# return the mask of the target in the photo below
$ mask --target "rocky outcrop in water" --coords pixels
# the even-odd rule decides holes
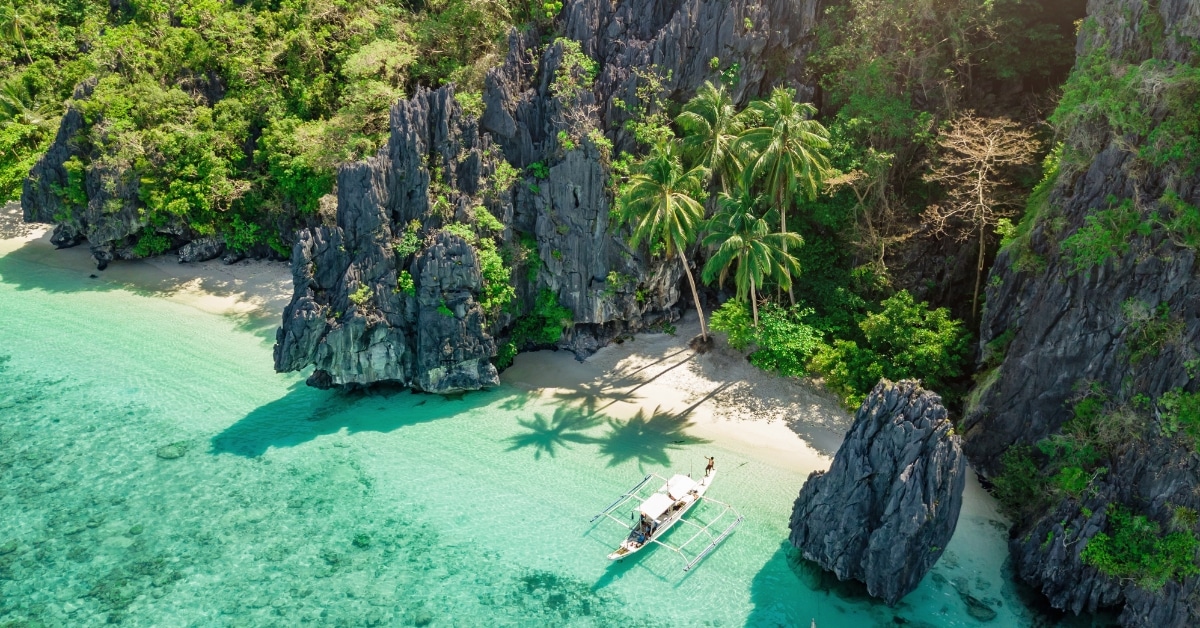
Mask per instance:
[[[856,420],[836,454],[829,472],[814,472],[802,488],[792,511],[790,541],[810,560],[835,573],[840,580],[855,579],[865,583],[870,594],[893,605],[916,587],[941,555],[954,532],[961,506],[967,464],[940,398],[911,380],[893,384],[884,380],[877,385],[856,414]]]
[[[1084,117],[1060,133],[1065,139],[1064,160],[1046,199],[1032,203],[1029,234],[1002,250],[990,274],[981,329],[982,373],[964,416],[965,448],[977,468],[995,478],[1004,469],[1003,454],[1014,446],[1031,445],[1065,431],[1070,442],[1087,444],[1096,459],[1067,461],[1052,448],[1027,450],[1046,475],[1084,472],[1074,490],[1060,475],[1037,503],[1022,504],[1010,546],[1018,573],[1056,607],[1079,613],[1107,607],[1123,608],[1120,620],[1126,626],[1191,626],[1200,624],[1198,578],[1173,576],[1161,587],[1100,569],[1082,557],[1098,533],[1114,534],[1110,506],[1143,517],[1158,537],[1173,531],[1195,535],[1199,528],[1177,513],[1200,510],[1200,470],[1193,444],[1170,429],[1161,398],[1170,391],[1196,392],[1193,373],[1200,343],[1200,284],[1194,243],[1180,219],[1200,205],[1200,178],[1192,151],[1158,153],[1194,116],[1196,74],[1200,56],[1192,43],[1200,36],[1200,5],[1190,0],[1092,0],[1078,40],[1078,68],[1111,72],[1114,84],[1131,86],[1109,90],[1103,97],[1128,101],[1103,103],[1146,118],[1141,131],[1119,128],[1102,114]],[[1081,253],[1081,237],[1112,232],[1116,243],[1106,248],[1101,240]]]

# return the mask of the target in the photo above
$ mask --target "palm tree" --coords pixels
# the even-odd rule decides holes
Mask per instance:
[[[793,249],[803,245],[803,239],[797,234],[783,232],[771,234],[767,218],[754,215],[760,201],[743,185],[736,195],[722,194],[719,200],[720,211],[708,224],[709,233],[704,239],[704,244],[718,247],[703,269],[702,279],[709,284],[716,278],[722,286],[733,268],[737,300],[745,301],[748,295],[752,308],[754,325],[758,326],[757,290],[769,277],[790,290],[792,276],[800,272],[799,262],[787,252],[790,244]]]
[[[684,153],[696,164],[704,166],[709,170],[710,178],[718,180],[721,190],[726,191],[728,182],[735,178],[740,168],[733,146],[743,126],[727,90],[723,84],[716,86],[707,80],[694,97],[685,106],[675,121],[685,133],[682,143]]]
[[[32,63],[32,58],[25,43],[24,36],[28,20],[24,8],[18,8],[12,0],[0,6],[0,36],[13,42],[19,44],[29,63]]]
[[[747,182],[761,181],[779,213],[782,233],[787,233],[786,216],[797,194],[803,194],[809,201],[817,197],[821,181],[830,168],[828,160],[822,151],[830,148],[827,129],[811,117],[818,111],[811,103],[796,103],[794,89],[776,87],[768,100],[753,102],[743,114],[743,118],[755,120],[758,125],[744,131],[738,138],[736,146],[744,155],[748,166],[744,172]],[[794,296],[789,285],[789,297],[794,306]]]
[[[43,131],[49,131],[56,121],[53,115],[54,106],[47,104],[39,104],[19,78],[11,78],[0,85],[0,127],[14,123],[37,127]]]
[[[692,242],[704,217],[704,208],[695,198],[700,194],[707,173],[704,167],[698,166],[685,170],[682,165],[675,142],[664,142],[655,147],[647,159],[630,178],[617,201],[622,220],[632,222],[633,230],[629,245],[636,248],[643,242],[663,245],[667,259],[679,254],[693,294],[695,306],[699,315],[702,338],[707,342],[707,328],[696,285],[689,268],[685,250]]]

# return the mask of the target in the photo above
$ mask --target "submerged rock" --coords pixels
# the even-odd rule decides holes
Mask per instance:
[[[161,459],[168,460],[181,458],[187,452],[190,447],[190,443],[186,441],[181,441],[160,447],[156,451],[156,456]]]
[[[960,598],[966,606],[969,614],[978,621],[985,622],[991,621],[997,617],[997,612],[984,602],[960,589],[959,594]]]
[[[807,558],[834,572],[840,580],[853,579],[865,582],[869,593],[892,605],[914,589],[943,552],[954,532],[962,503],[966,462],[940,397],[919,387],[915,381],[903,381],[895,384],[881,380],[862,405],[828,472],[813,472],[802,489],[792,511],[790,540]]]

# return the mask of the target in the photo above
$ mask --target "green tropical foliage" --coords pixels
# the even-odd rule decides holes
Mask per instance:
[[[829,169],[829,160],[822,151],[830,148],[828,130],[812,117],[818,112],[811,103],[796,103],[794,89],[776,88],[767,100],[753,102],[743,114],[748,121],[747,128],[737,139],[737,148],[744,153],[747,166],[743,176],[750,182],[761,182],[767,194],[772,198],[780,220],[780,232],[787,233],[787,215],[796,199],[814,200],[818,196],[819,188]],[[794,295],[789,287],[789,298],[795,303]]]
[[[1182,581],[1187,577],[1200,573],[1200,568],[1195,559],[1196,552],[1200,547],[1200,542],[1191,530],[1174,531],[1164,534],[1159,524],[1118,504],[1110,504],[1106,511],[1107,530],[1094,535],[1079,554],[1083,562],[1094,566],[1106,575],[1131,580],[1141,588],[1153,591],[1160,589],[1170,580]]]
[[[796,258],[787,252],[789,244],[794,251],[803,244],[802,237],[792,233],[770,233],[767,219],[756,216],[761,202],[749,191],[743,187],[734,195],[722,194],[719,200],[720,212],[708,222],[708,232],[703,241],[705,245],[716,247],[703,269],[702,278],[706,283],[712,283],[715,278],[721,286],[732,270],[736,287],[736,300],[751,302],[754,326],[759,323],[757,292],[769,277],[784,289],[790,289],[793,275],[799,275],[800,269]]]
[[[278,243],[279,235],[312,219],[319,198],[332,190],[337,164],[374,153],[386,136],[389,106],[418,86],[454,82],[466,97],[481,90],[484,72],[499,61],[499,52],[512,26],[542,17],[546,9],[524,0],[431,0],[423,3],[308,0],[228,2],[189,0],[167,4],[151,0],[112,3],[100,1],[3,0],[0,11],[0,197],[15,198],[24,175],[48,145],[76,85],[91,76],[98,80],[89,99],[78,102],[88,124],[80,138],[83,168],[98,168],[121,179],[105,185],[137,185],[146,220],[152,228],[181,220],[201,235],[221,234],[241,248]]]
[[[741,169],[740,156],[734,148],[735,141],[742,130],[742,121],[724,84],[715,85],[707,81],[698,90],[696,96],[684,105],[682,113],[676,117],[676,124],[683,130],[682,147],[690,162],[705,167],[720,189],[727,190],[730,183],[736,179]]]
[[[881,377],[896,380],[915,378],[934,390],[940,390],[959,374],[969,351],[968,336],[961,323],[951,318],[948,311],[942,307],[931,311],[926,303],[917,303],[907,291],[902,291],[883,301],[881,311],[869,314],[859,323],[863,342],[839,339],[821,348],[813,358],[810,367],[825,378],[826,386],[840,394],[851,407],[858,405]]]

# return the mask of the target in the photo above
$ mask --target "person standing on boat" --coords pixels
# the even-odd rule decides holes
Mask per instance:
[[[706,477],[712,473],[715,469],[715,458],[713,457],[705,456],[707,460],[707,465],[705,471],[705,475]]]

